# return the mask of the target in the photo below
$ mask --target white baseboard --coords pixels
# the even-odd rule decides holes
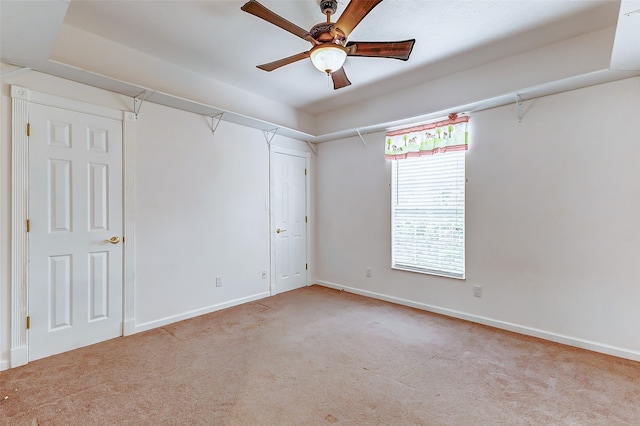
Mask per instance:
[[[136,324],[133,330],[130,334],[141,332],[160,327],[173,323],[213,312],[234,306],[261,299],[270,296],[270,292],[262,292],[260,293],[237,299],[210,306],[176,315],[140,324]]]
[[[640,361],[640,352],[596,342],[572,337],[516,324],[440,307],[405,299],[342,285],[326,281],[318,280],[317,284],[323,286],[389,302],[444,315],[509,331],[567,345],[605,354],[636,361]]]
[[[202,315],[245,303],[271,296],[269,292],[262,292],[249,296],[229,301],[188,312],[137,325],[134,320],[128,320],[123,323],[123,335],[126,336],[156,328],[173,323]],[[10,360],[0,360],[0,371],[28,364],[28,347],[24,347],[15,349],[10,352]]]
[[[127,336],[136,333],[136,329],[135,320],[128,320],[123,322],[123,336]]]

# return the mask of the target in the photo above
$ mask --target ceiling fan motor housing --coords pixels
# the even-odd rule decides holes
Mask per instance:
[[[329,42],[333,41],[334,37],[330,33],[335,23],[327,22],[323,22],[313,26],[309,32],[312,37],[316,40],[320,42]]]

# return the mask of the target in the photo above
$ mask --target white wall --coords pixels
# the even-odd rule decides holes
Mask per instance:
[[[640,77],[629,79],[527,101],[522,122],[518,123],[515,104],[472,114],[471,137],[467,157],[466,280],[456,280],[390,269],[390,163],[383,159],[383,133],[367,135],[368,150],[357,137],[318,145],[316,193],[318,231],[316,261],[319,283],[377,297],[620,356],[640,360],[640,183],[640,119]],[[473,284],[483,286],[482,298],[473,298]],[[367,267],[373,268],[373,277],[366,278]]]
[[[371,125],[393,122],[488,100],[506,95],[513,99],[516,93],[526,93],[533,88],[552,82],[569,82],[572,78],[608,69],[615,28],[609,27],[531,50],[527,50],[498,60],[482,62],[471,68],[467,66],[462,69],[460,64],[450,68],[455,62],[445,61],[434,65],[438,77],[433,78],[432,69],[422,69],[409,73],[404,77],[416,83],[411,87],[337,108],[332,108],[316,118],[319,134],[335,132],[348,128],[365,128]],[[374,93],[386,86],[380,85],[380,89],[372,88]],[[460,90],[450,90],[453,86]],[[474,51],[473,57],[479,53]]]
[[[267,296],[269,292],[269,280],[261,277],[264,270],[270,277],[269,212],[269,149],[263,133],[257,130],[225,122],[220,123],[213,136],[210,118],[154,104],[143,104],[136,125],[135,225],[136,267],[136,322],[138,329],[146,329],[213,310],[230,304]],[[273,143],[293,147],[304,151],[308,148],[304,143],[276,136]],[[222,276],[223,287],[215,287],[215,276]]]
[[[312,160],[314,197],[310,218],[316,218],[315,254],[310,253],[311,267],[321,283],[588,348],[640,360],[640,191],[640,136],[640,77],[527,101],[522,124],[517,122],[515,105],[474,113],[471,120],[472,138],[467,157],[467,280],[463,281],[390,270],[390,246],[389,163],[383,159],[383,134],[366,135],[367,149],[357,137],[321,144]],[[135,330],[145,329],[262,295],[269,288],[260,271],[269,269],[268,214],[263,205],[268,197],[268,149],[261,131],[222,122],[214,137],[209,127],[211,119],[145,102],[136,125],[135,158]],[[0,369],[8,367],[10,300],[11,128],[10,83],[111,108],[131,110],[133,99],[31,71],[2,79],[0,121]],[[273,143],[306,151],[305,143],[277,136]],[[482,299],[472,297],[472,284],[483,285]],[[224,287],[214,288],[215,275],[223,276]],[[367,267],[374,269],[372,278],[364,276]]]
[[[269,279],[261,279],[263,269],[270,278],[269,211],[264,208],[269,196],[269,153],[266,139],[261,131],[222,121],[212,136],[211,119],[147,102],[142,105],[135,128],[135,236],[126,236],[135,246],[135,320],[132,331],[143,330],[269,294]],[[34,90],[113,108],[130,111],[134,105],[131,98],[30,71],[2,79],[0,164],[0,370],[8,367],[10,343],[11,235],[11,111],[10,84],[17,84]],[[273,144],[308,152],[306,143],[276,135]],[[215,278],[219,274],[223,279],[223,287],[215,288]],[[2,64],[3,71],[11,68]]]

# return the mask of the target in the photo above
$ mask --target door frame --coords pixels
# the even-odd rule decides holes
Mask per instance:
[[[11,85],[12,109],[12,191],[11,274],[11,340],[9,358],[9,368],[27,364],[29,344],[27,324],[29,279],[28,274],[28,264],[29,246],[27,229],[29,190],[29,153],[28,146],[29,138],[27,133],[29,105],[36,104],[118,120],[122,123],[123,164],[123,235],[127,237],[123,249],[123,302],[122,335],[133,334],[135,327],[134,302],[134,196],[134,142],[136,117],[134,113],[95,105],[32,90],[21,86]]]
[[[270,266],[271,272],[269,290],[271,296],[277,294],[276,281],[276,244],[274,236],[276,227],[275,220],[275,209],[274,205],[275,195],[275,171],[273,165],[275,155],[287,155],[305,158],[305,167],[307,171],[305,178],[305,207],[307,218],[307,225],[305,230],[306,244],[306,256],[308,268],[306,269],[305,280],[305,286],[309,286],[309,274],[311,270],[311,266],[309,261],[311,250],[311,245],[310,230],[313,219],[311,213],[311,195],[310,191],[311,187],[311,170],[310,153],[293,149],[281,147],[273,144],[269,144],[269,197],[270,201],[269,218],[270,225],[269,229],[270,255]]]

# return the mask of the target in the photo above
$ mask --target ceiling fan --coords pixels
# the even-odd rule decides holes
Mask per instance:
[[[256,67],[269,72],[281,67],[308,58],[317,69],[331,76],[335,90],[351,85],[342,66],[348,56],[375,57],[408,60],[416,39],[390,42],[347,42],[347,38],[354,29],[369,12],[383,0],[351,0],[344,11],[335,23],[331,23],[331,17],[337,10],[337,0],[320,0],[320,9],[326,17],[326,22],[322,22],[315,25],[308,31],[296,25],[276,14],[255,0],[249,0],[241,9],[310,42],[313,46],[310,50],[275,61],[257,66]]]

